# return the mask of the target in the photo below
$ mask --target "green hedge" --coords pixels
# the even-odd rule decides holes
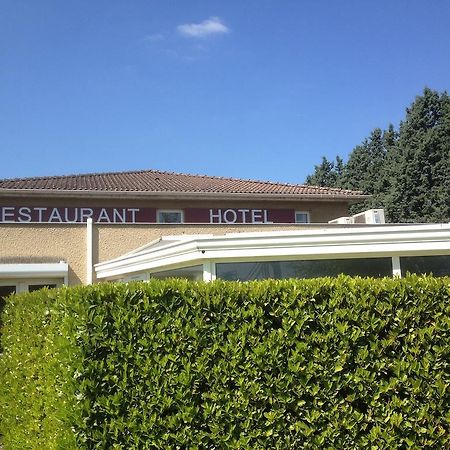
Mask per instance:
[[[400,280],[378,280],[341,277],[310,280],[265,281],[246,283],[215,282],[208,284],[174,280],[135,284],[106,284],[79,288],[44,291],[11,297],[5,307],[3,337],[4,352],[0,364],[0,415],[6,450],[23,449],[378,449],[450,449],[450,282],[449,278],[413,277]]]
[[[7,299],[3,320],[2,335],[3,353],[0,360],[0,434],[4,434],[4,449],[78,449],[68,418],[74,405],[73,395],[68,387],[68,381],[71,376],[71,369],[67,364],[67,351],[72,345],[76,351],[72,330],[68,333],[64,332],[62,325],[64,315],[58,309],[62,306],[57,302],[62,291],[44,290],[12,296]]]

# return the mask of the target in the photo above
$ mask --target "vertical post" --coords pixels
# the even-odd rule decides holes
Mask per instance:
[[[93,278],[93,223],[92,218],[87,218],[86,241],[86,284],[88,285],[92,284]]]
[[[68,284],[68,273],[67,270],[64,276],[64,279],[63,284],[67,286],[68,286],[69,282]],[[66,264],[64,260],[63,262],[61,259],[60,264]]]
[[[402,275],[401,272],[400,257],[398,256],[393,256],[392,259],[392,263],[393,277],[396,278],[401,278]]]
[[[214,281],[216,278],[215,263],[212,261],[205,261],[203,264],[203,281]]]
[[[28,285],[24,282],[18,282],[16,285],[16,293],[28,292]]]

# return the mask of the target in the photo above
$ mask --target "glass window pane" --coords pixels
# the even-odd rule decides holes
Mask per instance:
[[[182,212],[180,211],[158,211],[158,222],[161,223],[182,223]]]
[[[407,272],[418,274],[432,274],[435,276],[450,276],[450,255],[440,255],[438,256],[425,256],[403,257],[400,258],[401,269],[402,271],[402,276],[406,276]]]
[[[0,327],[2,326],[1,317],[1,315],[5,306],[5,302],[4,298],[5,298],[11,294],[15,293],[16,289],[16,285],[11,285],[7,286],[0,286]]]
[[[309,213],[307,212],[296,212],[295,215],[295,222],[298,223],[308,223],[310,222],[309,217]]]
[[[7,286],[0,286],[0,299],[4,297],[6,297],[13,293],[15,293],[16,289],[16,286],[14,285],[11,285]]]
[[[391,258],[360,258],[356,259],[315,260],[297,261],[278,261],[256,262],[230,263],[220,263],[216,264],[216,273],[218,278],[229,280],[238,280],[243,281],[272,278],[278,279],[287,278],[310,278],[328,276],[336,276],[340,274],[345,274],[354,276],[377,277],[392,276],[392,265]]]
[[[163,271],[151,273],[149,277],[165,279],[166,278],[185,278],[191,280],[199,281],[203,280],[203,265],[194,266],[183,268]]]
[[[51,288],[56,288],[56,284],[32,284],[34,285],[29,285],[28,288],[29,292],[32,292],[41,289],[46,288],[44,287]]]

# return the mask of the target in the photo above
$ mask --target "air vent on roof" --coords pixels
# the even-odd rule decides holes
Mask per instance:
[[[384,209],[372,209],[357,214],[350,217],[340,217],[332,220],[327,223],[334,224],[384,224],[385,220]]]
[[[349,224],[353,223],[353,218],[351,217],[339,217],[328,222],[328,223],[333,224]]]
[[[357,214],[352,216],[353,223],[358,224],[384,224],[385,220],[384,209],[371,209]]]

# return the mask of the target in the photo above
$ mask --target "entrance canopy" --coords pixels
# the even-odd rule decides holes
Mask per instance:
[[[66,262],[62,261],[58,263],[4,263],[0,264],[0,298],[8,295],[14,292],[18,293],[31,291],[45,287],[56,287],[64,284],[68,284],[68,274],[69,268]]]

